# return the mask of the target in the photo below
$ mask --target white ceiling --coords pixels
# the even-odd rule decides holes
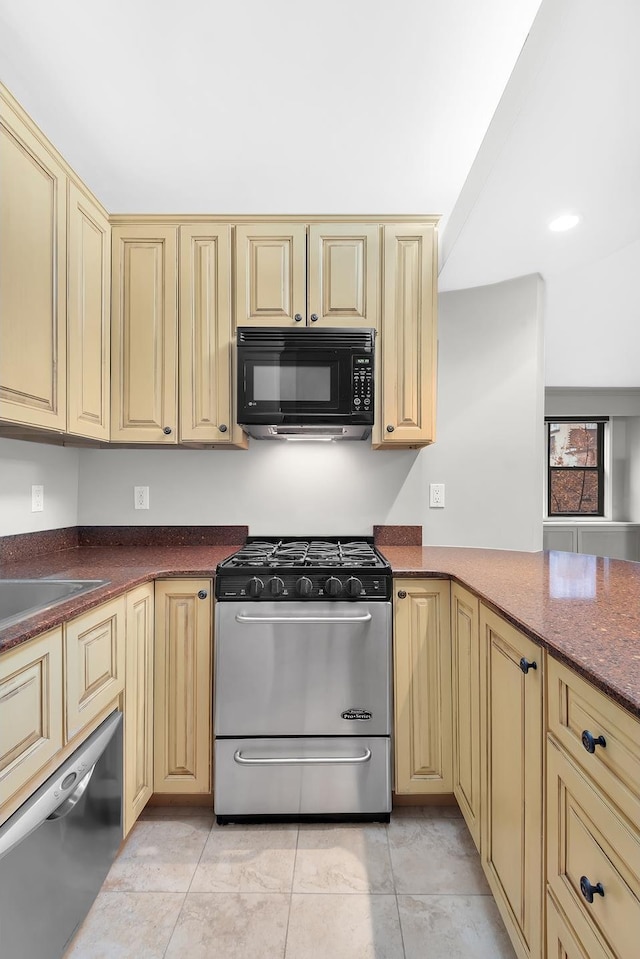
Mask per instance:
[[[300,0],[127,0],[0,0],[0,77],[110,212],[279,213],[442,213],[440,289],[457,289],[537,271],[548,277],[607,255],[638,239],[640,218],[640,59],[636,54],[640,17],[639,0],[470,0],[327,0],[314,4]],[[575,209],[584,219],[571,234],[549,234],[546,223],[554,214]]]

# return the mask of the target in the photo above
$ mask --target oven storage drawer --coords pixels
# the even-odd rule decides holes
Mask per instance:
[[[390,741],[388,737],[217,739],[215,745],[215,778],[214,809],[217,816],[317,815],[385,813],[391,812],[391,786]]]

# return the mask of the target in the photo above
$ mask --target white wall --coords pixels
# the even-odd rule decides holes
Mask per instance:
[[[545,277],[545,316],[546,338],[545,381],[548,386],[577,387],[640,387],[640,288],[637,279],[640,274],[640,239],[604,258],[563,273]]]
[[[444,294],[440,297],[438,438],[435,445],[422,451],[372,451],[367,443],[323,444],[285,444],[251,441],[250,451],[116,450],[81,450],[79,524],[83,525],[166,525],[249,524],[251,534],[370,534],[373,524],[423,524],[426,544],[538,549],[542,540],[542,397],[540,283],[535,275],[481,289]],[[428,509],[428,482],[446,482],[446,509]],[[150,511],[133,510],[133,486],[150,486]]]
[[[75,526],[78,521],[78,496],[79,454],[78,450],[43,444],[18,441],[10,439],[0,439],[0,536]],[[42,512],[31,512],[31,485],[44,485],[44,508]]]

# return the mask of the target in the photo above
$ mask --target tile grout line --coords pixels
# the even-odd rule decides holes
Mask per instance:
[[[389,859],[389,864],[393,886],[397,914],[402,948],[402,956],[406,959],[406,949],[404,939],[404,932],[400,914],[398,898],[398,892],[396,886],[396,882],[391,853],[389,834],[390,823],[385,825],[385,830],[387,845],[387,851]]]
[[[298,849],[300,834],[300,826],[298,823],[296,834],[296,842],[289,894],[289,905],[287,919],[287,925],[285,935],[283,955],[282,959],[286,959],[286,955],[288,944],[288,938],[291,915],[293,890]]]
[[[215,822],[215,818],[211,826],[202,848],[201,852],[195,867],[187,889],[184,894],[183,901],[168,939],[167,944],[162,955],[162,959],[165,959],[167,952],[183,911],[187,896],[190,892],[193,881],[204,852],[204,850],[211,836]]]

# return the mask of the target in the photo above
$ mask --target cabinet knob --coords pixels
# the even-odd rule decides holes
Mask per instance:
[[[166,435],[170,435],[172,432],[172,428],[167,426],[163,428],[163,433]]]
[[[223,424],[222,423],[219,427],[219,431],[222,433],[223,433],[227,432],[228,428],[227,425]]]
[[[303,318],[301,314],[300,313],[296,313],[294,317],[295,322],[301,322]]]
[[[398,598],[402,599],[406,598],[407,594],[408,593],[404,590],[399,590],[397,594],[398,596]]]
[[[208,595],[208,591],[204,589],[202,589],[198,591],[197,595],[200,600],[202,600],[206,599]]]
[[[593,885],[585,875],[580,878],[580,889],[583,896],[588,903],[593,903],[594,899],[594,894],[597,894],[603,897],[605,896],[603,885],[599,882]]]
[[[537,670],[537,663],[534,661],[529,661],[524,657],[519,661],[519,666],[523,673],[527,674],[530,669]]]
[[[395,428],[393,425],[390,424],[386,426],[386,431],[390,433],[394,432]]]
[[[606,741],[603,735],[599,735],[596,739],[590,731],[585,730],[582,732],[581,739],[582,743],[587,752],[592,754],[595,752],[596,746],[606,747]]]
[[[311,322],[317,322],[319,318],[317,314],[313,313],[310,318],[311,320]]]

